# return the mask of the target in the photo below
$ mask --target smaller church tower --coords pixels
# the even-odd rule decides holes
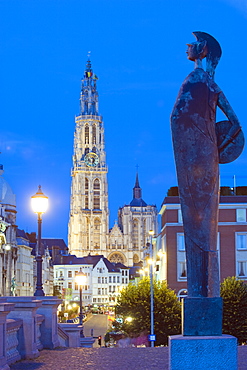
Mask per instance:
[[[118,226],[122,233],[123,237],[123,246],[121,252],[120,250],[112,251],[113,247],[117,249],[114,245],[114,241],[116,238],[111,238],[111,233],[109,239],[111,252],[108,257],[111,262],[120,261],[122,256],[122,263],[124,263],[128,266],[132,266],[133,264],[143,260],[143,255],[144,249],[149,241],[149,231],[154,230],[155,235],[158,232],[157,209],[155,205],[148,205],[142,198],[142,190],[139,183],[139,178],[137,172],[136,177],[135,185],[133,189],[133,198],[129,205],[126,205],[119,209],[118,214]],[[116,224],[112,230],[117,236]]]

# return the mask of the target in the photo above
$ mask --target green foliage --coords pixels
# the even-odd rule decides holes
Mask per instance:
[[[223,299],[223,333],[232,335],[237,337],[239,344],[243,343],[247,341],[247,285],[243,281],[239,280],[235,277],[227,277],[221,285],[221,295]]]
[[[138,334],[146,329],[150,333],[150,283],[149,278],[144,278],[135,285],[129,284],[126,288],[122,290],[117,302],[116,311],[117,315],[121,315],[125,319],[130,316],[133,320],[129,323],[125,321],[118,329],[122,330],[129,334]],[[180,334],[181,330],[181,306],[174,292],[168,288],[166,282],[158,282],[154,281],[154,322],[155,324],[154,331],[156,335],[156,345],[167,344],[168,335]]]

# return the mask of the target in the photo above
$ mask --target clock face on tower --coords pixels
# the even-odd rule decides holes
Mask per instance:
[[[97,165],[99,162],[99,157],[93,152],[91,152],[87,154],[84,159],[85,163],[88,167],[93,167],[97,166]]]

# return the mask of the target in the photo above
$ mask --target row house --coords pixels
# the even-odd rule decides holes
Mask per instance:
[[[129,275],[128,268],[120,263],[112,263],[102,255],[90,255],[83,257],[77,257],[73,255],[58,255],[56,259],[53,261],[54,273],[54,285],[57,285],[62,294],[63,298],[67,301],[79,301],[79,289],[75,278],[77,273],[81,270],[86,276],[86,280],[85,284],[82,288],[82,296],[83,304],[87,306],[95,304],[100,305],[115,305],[118,296],[122,288],[127,286],[129,282]]]

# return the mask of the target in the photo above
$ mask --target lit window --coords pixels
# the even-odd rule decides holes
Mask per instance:
[[[68,282],[68,288],[71,289],[72,289],[72,282]]]
[[[72,271],[68,271],[68,278],[72,278]]]
[[[237,222],[246,222],[246,209],[236,209],[236,218]]]
[[[185,251],[185,250],[184,234],[183,233],[177,233],[177,247],[178,251]]]
[[[186,266],[186,262],[184,261],[180,262],[178,264],[178,279],[181,280],[186,280],[187,278]]]
[[[237,249],[241,250],[246,249],[247,249],[247,233],[237,233],[236,236],[236,245]]]
[[[245,261],[240,261],[238,262],[237,263],[237,276],[242,277],[246,277],[247,275],[247,271],[246,266],[247,268],[247,262]]]

